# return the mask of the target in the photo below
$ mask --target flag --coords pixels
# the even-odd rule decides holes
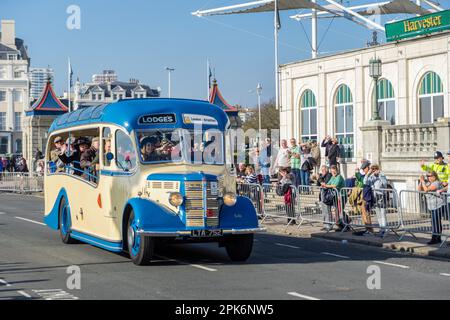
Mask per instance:
[[[68,62],[68,66],[69,82],[69,88],[72,88],[73,86],[73,70],[70,62],[70,58],[69,58]]]
[[[276,26],[279,31],[281,29],[281,25],[280,12],[278,8],[278,0],[273,0],[275,1],[276,13]]]

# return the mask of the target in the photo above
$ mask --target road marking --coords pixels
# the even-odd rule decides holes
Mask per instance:
[[[16,292],[27,298],[32,298],[30,295],[23,291],[18,291]]]
[[[450,274],[446,273],[440,273],[441,276],[445,276],[450,277]]]
[[[216,269],[207,267],[202,265],[196,264],[192,264],[182,261],[175,259],[170,258],[163,256],[155,255],[156,257],[161,258],[167,261],[174,261],[180,264],[188,265],[192,267],[208,271],[213,272],[219,271]]]
[[[345,259],[350,259],[350,257],[337,254],[335,254],[327,252],[323,252],[320,254],[332,256]]]
[[[46,224],[44,223],[29,219],[16,216],[15,218],[25,221],[41,225],[46,226]]]
[[[6,215],[8,213],[2,212],[0,212],[0,215]]]
[[[372,261],[375,263],[382,264],[390,266],[397,267],[405,269],[409,269],[410,267],[405,265],[395,264],[386,262],[378,261]]]
[[[0,279],[0,283],[1,283],[7,287],[10,287],[12,285],[10,284],[4,280],[2,279]]]
[[[47,289],[45,290],[33,290],[33,292],[40,296],[42,298],[46,300],[79,300],[79,298],[61,289]]]
[[[300,249],[300,247],[289,245],[279,243],[275,243],[275,245],[285,247],[296,249]]]
[[[316,300],[314,301],[320,300],[320,299],[313,297],[305,295],[300,294],[296,292],[289,292],[286,294],[293,296],[308,300]]]

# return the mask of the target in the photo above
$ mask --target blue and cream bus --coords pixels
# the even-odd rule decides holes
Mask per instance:
[[[134,263],[138,265],[148,264],[151,260],[156,245],[166,242],[215,242],[225,248],[232,261],[246,261],[252,252],[253,233],[263,231],[258,222],[256,211],[250,200],[236,195],[236,182],[227,160],[231,155],[230,137],[227,133],[229,122],[225,113],[218,107],[203,101],[175,99],[136,99],[124,100],[110,104],[84,108],[63,115],[56,119],[49,130],[49,134],[46,158],[47,168],[45,176],[45,221],[48,226],[59,231],[63,242],[67,244],[80,241],[114,252],[127,252]],[[73,161],[54,161],[55,139],[61,144],[80,139],[100,141],[93,167],[82,169]],[[58,154],[66,154],[70,148],[78,148],[74,143]]]

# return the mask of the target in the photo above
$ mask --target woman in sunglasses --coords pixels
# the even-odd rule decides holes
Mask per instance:
[[[441,243],[442,225],[441,219],[445,212],[445,203],[444,198],[437,192],[444,187],[443,186],[439,179],[437,173],[433,171],[427,171],[426,180],[423,174],[420,178],[420,182],[418,187],[418,191],[426,192],[426,201],[428,210],[430,210],[432,219],[432,237],[428,244],[430,245],[434,244]]]

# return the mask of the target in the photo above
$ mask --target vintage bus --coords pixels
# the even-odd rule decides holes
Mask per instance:
[[[56,118],[49,131],[46,158],[45,191],[45,223],[51,228],[59,231],[62,241],[67,244],[81,241],[114,252],[127,252],[135,265],[145,265],[151,261],[156,246],[168,242],[214,242],[225,248],[232,261],[246,261],[251,254],[253,243],[253,233],[265,230],[260,227],[255,209],[248,197],[236,196],[236,183],[232,167],[228,165],[231,154],[228,116],[218,107],[203,101],[176,99],[132,99],[104,105],[82,108]],[[79,147],[76,139],[95,141],[91,148],[96,158],[87,160],[87,166],[80,165]]]

